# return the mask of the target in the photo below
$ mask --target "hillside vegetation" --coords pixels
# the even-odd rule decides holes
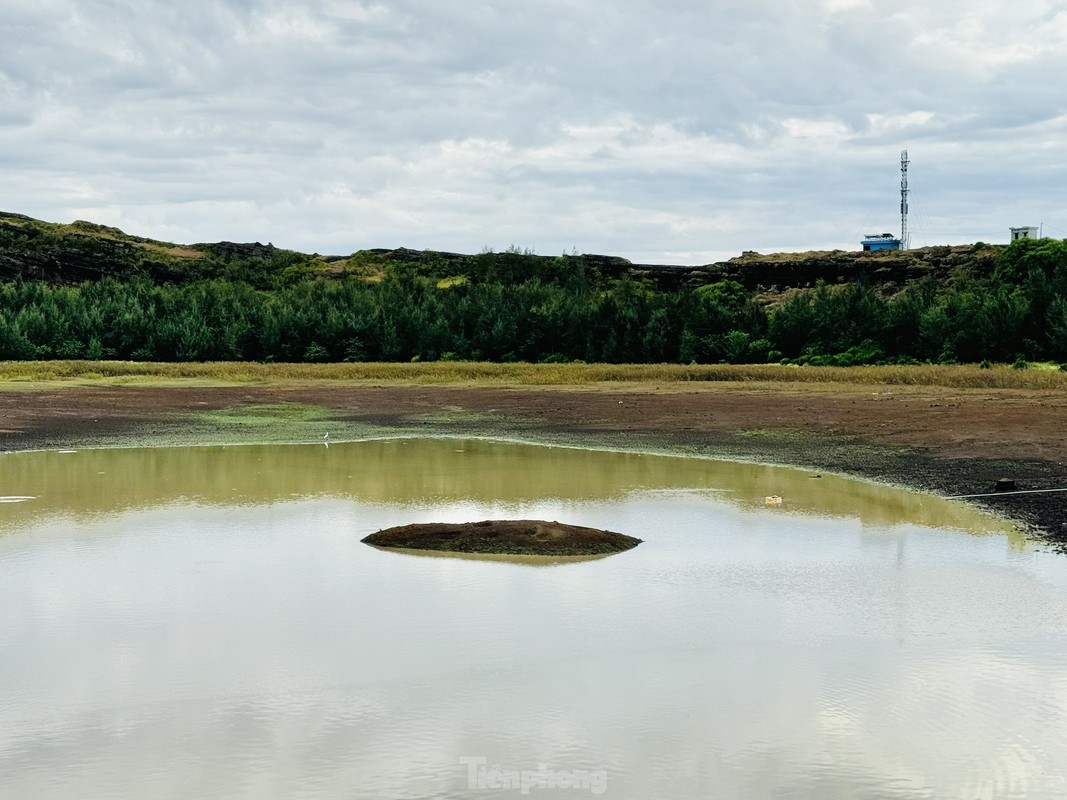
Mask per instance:
[[[516,248],[472,255],[412,250],[366,250],[342,257],[305,254],[256,243],[174,244],[129,236],[116,229],[85,222],[61,225],[0,213],[0,358],[12,360],[69,359],[156,361],[409,361],[765,363],[828,365],[915,363],[1067,361],[1067,241],[1023,240],[1008,246],[979,245],[883,253],[842,252],[764,255],[749,253],[727,262],[693,267],[640,266],[619,258],[590,255],[539,256]]]

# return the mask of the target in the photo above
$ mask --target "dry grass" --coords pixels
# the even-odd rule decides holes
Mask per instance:
[[[188,363],[45,361],[41,362],[0,362],[0,382],[18,384],[50,382],[81,383],[161,383],[172,382],[225,383],[298,383],[322,381],[369,383],[490,385],[588,385],[608,383],[675,384],[694,382],[897,385],[984,389],[1067,390],[1067,372],[1057,370],[1017,369],[1002,365],[987,369],[966,365],[873,366],[859,367],[790,367],[778,365],[502,364],[479,362],[299,364],[267,364],[240,362]]]

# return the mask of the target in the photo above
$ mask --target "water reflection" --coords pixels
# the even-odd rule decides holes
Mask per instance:
[[[470,784],[470,758],[506,770],[554,775],[604,774],[603,797],[980,797],[1062,798],[1067,777],[1067,559],[1037,550],[1010,548],[1004,535],[967,536],[907,518],[905,508],[971,531],[987,523],[953,504],[898,497],[891,490],[734,465],[473,442],[438,441],[302,448],[43,454],[0,458],[5,494],[39,499],[0,507],[8,534],[0,538],[0,797],[509,798],[524,796],[497,783]],[[612,557],[536,570],[519,563],[398,555],[361,544],[368,533],[406,521],[497,517],[507,511],[640,535],[643,545]],[[850,513],[837,493],[853,491],[881,507]],[[591,797],[591,788],[534,789],[529,796]],[[811,485],[804,514],[790,513],[790,498]],[[781,509],[762,506],[766,494],[783,495]]]
[[[491,562],[541,567],[547,567],[595,561],[609,557],[612,553],[564,556],[558,555],[502,554],[482,553],[470,553],[398,548],[383,548],[372,545],[367,545],[384,552],[420,558],[445,558],[484,562]]]
[[[1006,530],[1004,526],[961,503],[829,475],[816,478],[806,472],[754,464],[533,446],[478,440],[400,439],[317,446],[270,446],[89,450],[66,455],[50,451],[0,456],[0,484],[8,494],[34,497],[32,502],[0,510],[0,526],[55,513],[83,516],[165,504],[180,499],[209,504],[255,504],[310,496],[337,496],[365,502],[404,504],[416,499],[438,502],[465,500],[512,505],[548,498],[577,503],[621,497],[632,491],[713,491],[721,501],[746,508],[764,507],[768,495],[784,498],[775,511],[857,517],[866,525],[881,526],[906,522],[976,531]]]

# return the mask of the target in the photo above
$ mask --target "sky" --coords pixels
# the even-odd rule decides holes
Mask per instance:
[[[899,232],[900,150],[908,148],[911,246],[1008,241],[1009,226],[1036,225],[1047,235],[1067,239],[1067,0],[601,0],[386,0],[0,0],[0,209],[56,222],[84,219],[171,242],[258,241],[308,252],[339,255],[375,246],[474,252],[518,246],[547,256],[574,252],[619,255],[641,263],[703,264],[754,251],[857,250],[865,233]]]

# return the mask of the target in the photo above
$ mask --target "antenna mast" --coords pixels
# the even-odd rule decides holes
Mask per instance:
[[[901,192],[901,226],[900,249],[905,250],[909,247],[907,224],[908,208],[908,168],[909,162],[907,149],[901,150],[901,182],[900,186]]]

